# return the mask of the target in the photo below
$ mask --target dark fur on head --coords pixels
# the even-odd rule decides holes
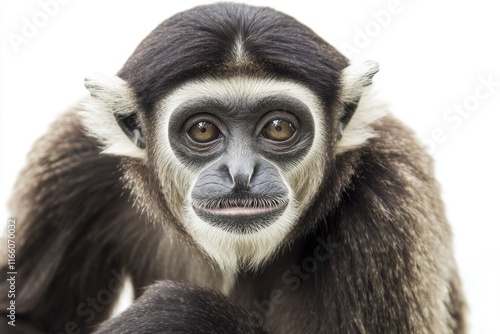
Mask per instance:
[[[246,74],[273,76],[287,80],[296,80],[308,86],[325,102],[326,109],[332,109],[332,103],[338,99],[339,81],[342,69],[348,66],[348,60],[336,50],[308,28],[289,16],[268,8],[262,8],[232,3],[223,3],[215,5],[201,6],[175,15],[158,26],[138,47],[117,75],[130,83],[137,95],[139,102],[146,110],[150,110],[166,93],[182,83],[195,77],[200,78],[205,76],[218,77],[225,75]],[[234,47],[237,42],[241,42],[245,50],[246,58],[240,63],[236,57]]]

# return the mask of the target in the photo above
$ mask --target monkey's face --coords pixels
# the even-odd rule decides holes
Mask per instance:
[[[196,170],[196,176],[186,199],[186,203],[203,222],[222,230],[236,234],[247,234],[254,233],[271,225],[282,217],[293,198],[295,192],[286,179],[286,172],[302,161],[311,148],[314,137],[314,122],[309,108],[297,98],[280,92],[272,92],[264,95],[252,93],[245,98],[234,96],[225,96],[215,97],[214,94],[192,97],[177,106],[170,116],[168,130],[168,140],[177,158],[185,165]]]
[[[226,255],[233,252],[251,262],[259,262],[280,244],[311,200],[321,181],[324,168],[324,143],[317,134],[323,127],[323,119],[317,99],[307,88],[295,83],[261,78],[237,76],[225,79],[210,79],[194,81],[182,86],[167,96],[157,107],[155,122],[158,126],[155,135],[162,159],[156,159],[157,171],[170,206],[193,237],[211,253]],[[231,251],[219,249],[213,248],[228,247]]]

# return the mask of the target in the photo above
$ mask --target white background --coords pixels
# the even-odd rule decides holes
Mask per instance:
[[[471,333],[498,333],[497,319],[500,313],[500,286],[499,195],[500,93],[500,17],[495,2],[486,0],[462,1],[401,0],[351,1],[246,1],[246,3],[272,6],[291,15],[310,27],[330,43],[345,52],[347,44],[357,48],[356,53],[346,52],[355,61],[370,59],[379,61],[381,69],[375,80],[392,105],[394,114],[415,129],[419,137],[432,145],[437,177],[440,181],[449,219],[455,233],[455,251],[470,307],[469,321]],[[68,107],[86,94],[82,78],[96,72],[112,74],[118,70],[140,41],[161,21],[177,12],[208,1],[98,1],[69,0],[44,23],[41,4],[34,0],[15,1],[1,1],[1,110],[0,217],[3,225],[9,216],[5,204],[18,171],[23,166],[26,155],[36,138],[45,132],[49,123]],[[10,39],[22,35],[26,20],[43,26],[16,48]],[[465,114],[453,122],[443,119],[450,109],[465,105]],[[376,13],[390,9],[393,13],[382,24],[377,22]],[[496,82],[489,92],[480,79]],[[479,92],[481,99],[474,97]]]

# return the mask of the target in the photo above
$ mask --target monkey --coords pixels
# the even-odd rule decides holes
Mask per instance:
[[[392,115],[386,102],[377,93],[373,80],[380,67],[375,61],[353,63],[314,32],[290,16],[269,8],[230,3],[215,3],[180,12],[160,24],[140,44],[116,75],[93,75],[84,81],[90,94],[57,119],[43,137],[37,141],[16,184],[10,206],[19,228],[17,234],[16,327],[3,325],[9,333],[171,333],[466,333],[466,304],[453,254],[452,235],[433,173],[432,160],[411,130]],[[132,281],[135,300],[122,314],[109,319],[125,276]],[[8,308],[7,285],[2,279],[0,299],[3,313]]]

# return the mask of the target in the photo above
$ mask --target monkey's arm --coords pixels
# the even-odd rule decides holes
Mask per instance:
[[[360,159],[351,183],[343,193],[340,200],[343,204],[333,211],[330,222],[332,230],[337,228],[340,246],[332,257],[332,285],[343,286],[343,291],[337,290],[334,295],[339,302],[334,303],[336,316],[346,332],[355,333],[361,329],[368,333],[465,333],[466,328],[463,317],[464,302],[453,256],[451,232],[445,214],[439,187],[434,177],[432,160],[409,129],[390,116],[372,125],[379,135],[360,151]]]
[[[63,332],[79,329],[88,334],[88,327],[96,324],[107,317],[120,288],[119,276],[128,261],[128,251],[130,244],[140,245],[142,240],[138,233],[132,233],[132,224],[138,224],[120,182],[120,175],[117,158],[99,154],[96,142],[83,133],[78,119],[73,111],[60,117],[47,133],[36,144],[29,156],[27,165],[20,175],[16,185],[11,205],[11,214],[16,220],[16,316],[44,331]],[[2,310],[7,309],[7,282],[3,278],[0,288],[0,302]],[[148,229],[141,229],[142,236],[147,237]],[[8,272],[4,266],[1,273]]]
[[[103,323],[94,334],[124,334],[147,333],[172,333],[215,334],[266,334],[265,330],[253,323],[248,313],[241,307],[233,303],[226,297],[215,291],[198,287],[194,285],[165,281],[149,287],[143,295],[129,308],[117,317]]]

